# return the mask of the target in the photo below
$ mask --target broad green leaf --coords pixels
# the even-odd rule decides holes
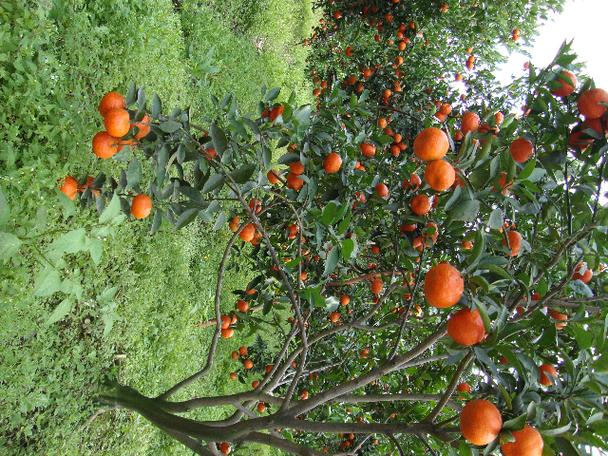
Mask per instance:
[[[127,183],[129,187],[133,189],[137,187],[140,183],[142,174],[141,165],[137,158],[133,158],[128,166],[127,173]]]
[[[68,315],[71,310],[73,306],[73,302],[71,296],[62,301],[54,310],[46,321],[46,324],[49,325],[53,324],[61,320]]]
[[[180,129],[182,126],[182,124],[176,121],[172,120],[168,120],[163,122],[159,124],[159,126],[162,131],[166,133],[173,133]]]
[[[492,229],[493,229],[497,230],[501,228],[503,224],[504,217],[502,209],[498,208],[495,208],[491,213],[488,222],[488,226]]]
[[[253,164],[246,164],[232,172],[230,174],[233,180],[240,184],[247,182],[254,172],[257,167]]]
[[[48,250],[50,255],[60,255],[64,253],[74,253],[88,249],[87,248],[87,240],[84,228],[79,228],[64,234],[56,240],[50,245]]]
[[[212,123],[210,129],[210,134],[212,139],[213,145],[217,153],[221,155],[226,150],[227,146],[227,139],[225,134],[223,130],[218,127],[216,123]]]
[[[342,256],[344,261],[347,262],[354,256],[356,255],[356,241],[351,238],[347,238],[349,239],[345,239],[342,243]]]
[[[455,221],[471,221],[475,220],[479,212],[480,206],[480,202],[477,200],[461,200],[452,210],[448,212],[450,218]]]
[[[14,256],[19,250],[22,244],[22,242],[18,237],[11,233],[4,232],[0,232],[0,260],[6,260]]]
[[[212,174],[209,178],[205,183],[202,189],[201,188],[201,193],[206,193],[210,192],[219,188],[223,185],[225,181],[225,177],[220,174]]]
[[[121,213],[121,209],[120,198],[117,192],[115,192],[109,204],[105,208],[100,216],[99,221],[102,224],[107,223],[115,217]]]
[[[0,225],[2,225],[9,221],[10,214],[10,208],[8,204],[7,200],[1,188],[0,189]]]
[[[567,424],[556,428],[546,429],[540,429],[541,434],[547,436],[555,436],[563,434],[567,432],[571,427],[571,423],[567,423]]]
[[[197,208],[191,208],[185,210],[177,219],[175,223],[175,230],[178,230],[184,227],[193,221],[194,221],[200,210]]]
[[[152,98],[151,111],[151,116],[154,118],[158,118],[162,111],[162,104],[160,99],[157,94],[154,94]]]
[[[340,248],[334,245],[331,251],[328,253],[323,274],[323,276],[327,276],[334,271],[337,265],[340,258]]]
[[[34,286],[34,295],[40,297],[45,297],[50,296],[61,289],[62,281],[58,271],[52,268],[48,268],[39,272],[38,278]]]

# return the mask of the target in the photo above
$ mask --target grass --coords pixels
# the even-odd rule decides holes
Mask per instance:
[[[45,298],[34,296],[35,283],[42,269],[34,249],[45,250],[57,235],[48,232],[95,223],[96,215],[79,209],[72,215],[61,207],[55,188],[57,179],[71,173],[117,170],[117,164],[96,162],[89,151],[91,136],[102,127],[95,108],[101,95],[112,88],[124,91],[131,80],[145,86],[149,93],[158,92],[166,106],[191,105],[195,118],[203,120],[210,111],[210,96],[235,92],[245,111],[255,111],[261,83],[298,91],[303,102],[310,91],[303,72],[305,51],[294,45],[307,35],[312,22],[311,0],[219,1],[183,1],[177,11],[170,0],[138,0],[117,2],[53,1],[32,1],[0,4],[0,123],[0,187],[10,206],[10,219],[0,223],[0,231],[25,236],[38,235],[36,244],[21,251],[0,268],[0,380],[3,391],[0,402],[0,449],[3,454],[105,454],[110,455],[189,454],[137,416],[121,412],[105,414],[88,423],[96,407],[91,400],[105,378],[117,379],[150,395],[161,391],[200,367],[211,332],[195,328],[194,322],[210,317],[214,281],[221,243],[203,227],[194,224],[179,233],[167,231],[150,238],[145,223],[124,223],[105,240],[102,263],[95,265],[85,253],[66,254],[57,264],[63,276],[82,287],[82,294],[66,317],[51,325],[45,322],[63,298],[61,291]],[[210,376],[188,391],[201,395],[230,393],[244,386],[227,381],[227,373],[234,368],[227,356],[241,341],[222,342],[216,367]],[[248,274],[234,270],[228,274],[222,302],[226,309],[233,306],[230,289],[243,287]],[[111,287],[118,288],[113,303],[104,303],[98,297]],[[200,417],[210,419],[224,415],[225,409],[204,410]],[[108,315],[115,321],[110,332],[103,334]],[[238,454],[270,454],[267,449],[256,449]]]

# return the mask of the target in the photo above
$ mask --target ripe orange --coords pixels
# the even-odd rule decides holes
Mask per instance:
[[[534,152],[534,148],[532,143],[524,138],[520,137],[512,142],[510,146],[510,153],[514,161],[518,163],[523,163],[530,159]]]
[[[367,142],[363,142],[365,143],[360,144],[360,149],[363,156],[367,158],[371,158],[375,156],[376,151],[376,147],[372,144]]]
[[[388,123],[387,119],[382,117],[377,120],[377,126],[382,129],[384,129],[387,127]]]
[[[104,117],[104,123],[106,130],[112,137],[119,138],[125,136],[129,131],[131,126],[129,112],[125,109],[119,108],[107,111]]]
[[[304,180],[297,175],[292,173],[293,172],[289,172],[287,175],[286,180],[288,188],[290,188],[298,192],[300,191],[304,184]]]
[[[507,178],[508,176],[506,172],[501,172],[498,177],[494,186],[494,191],[499,191],[505,196],[509,195],[511,190],[513,186],[513,182],[511,181],[507,182]]]
[[[309,398],[309,394],[308,390],[303,390],[301,394],[300,395],[300,400],[307,400]]]
[[[472,250],[473,246],[473,242],[469,240],[466,239],[462,241],[462,248],[465,250]]]
[[[59,188],[60,191],[65,194],[65,196],[71,200],[75,200],[78,192],[78,181],[72,176],[66,176]]]
[[[574,280],[579,280],[586,284],[590,282],[593,277],[593,271],[587,267],[587,264],[583,262],[579,262],[576,266],[572,278]],[[584,267],[585,271],[582,275],[580,272]]]
[[[450,188],[454,183],[456,175],[454,169],[451,164],[444,160],[436,160],[429,162],[426,168],[424,176],[425,180],[432,189],[436,191],[444,191]]]
[[[424,292],[427,301],[431,306],[439,308],[447,308],[456,304],[460,299],[464,291],[464,281],[459,271],[447,262],[443,262],[436,265],[428,271],[425,277]]]
[[[120,93],[112,91],[104,95],[99,105],[98,109],[100,114],[104,117],[107,112],[112,109],[122,109],[126,108],[126,102],[124,97]]]
[[[283,114],[284,110],[284,106],[279,104],[279,105],[273,107],[270,112],[269,117],[271,122]]]
[[[557,378],[558,373],[554,366],[550,364],[544,363],[539,368],[539,384],[546,386],[550,386],[554,384],[554,378]]]
[[[238,310],[239,311],[245,313],[249,310],[249,305],[247,302],[247,301],[242,300],[238,300],[236,306]]]
[[[239,347],[239,354],[242,356],[246,356],[248,353],[248,348],[246,346],[243,346]]]
[[[259,402],[257,405],[257,411],[260,413],[264,413],[266,410],[266,404],[262,402]]]
[[[342,164],[342,160],[339,154],[335,152],[332,152],[326,156],[323,163],[324,169],[326,173],[331,174],[337,173],[340,169]]]
[[[290,173],[298,176],[304,173],[305,169],[304,165],[299,161],[295,161],[297,162],[293,162],[289,163]]]
[[[457,390],[462,393],[470,393],[472,392],[472,388],[471,387],[468,383],[464,382],[457,385]]]
[[[608,92],[602,89],[596,88],[583,92],[578,99],[577,103],[579,111],[586,119],[593,119],[600,118],[608,109],[600,103],[608,103]]]
[[[276,170],[269,170],[266,176],[270,184],[274,185],[280,182],[279,175]]]
[[[370,351],[371,350],[367,347],[360,351],[360,358],[364,359],[368,358]]]
[[[260,383],[259,380],[254,380],[251,385],[252,387],[252,389],[257,389],[257,387],[258,387]]]
[[[236,372],[231,372],[229,375],[230,379],[234,381],[235,379],[236,381],[238,377]]]
[[[486,335],[484,324],[478,310],[472,310],[468,309],[463,309],[450,316],[447,325],[448,336],[457,343],[464,346],[470,346],[478,344],[485,339]]]
[[[110,158],[122,149],[122,147],[117,140],[105,131],[103,131],[95,134],[92,141],[92,146],[94,154],[99,158],[104,159]]]
[[[380,277],[376,277],[371,281],[370,285],[370,289],[373,294],[378,295],[383,291],[384,285],[383,281]]]
[[[440,129],[434,127],[430,127],[425,129],[417,135],[414,141],[414,152],[416,156],[422,160],[428,161],[441,159],[445,156],[449,149],[449,143],[446,134]]]
[[[222,315],[221,318],[221,329],[228,329],[232,321],[232,318],[228,315]]]
[[[429,198],[425,195],[415,195],[410,202],[410,207],[413,213],[420,216],[427,214],[431,208],[431,202]]]
[[[560,71],[560,75],[554,80],[561,85],[557,88],[553,89],[551,93],[557,96],[562,97],[566,97],[572,94],[575,90],[576,86],[578,82],[575,74],[566,70]]]
[[[494,441],[500,432],[502,427],[502,418],[500,412],[496,406],[487,400],[479,399],[468,401],[460,413],[460,429],[465,439],[469,442],[475,445],[486,445]]]
[[[503,456],[542,456],[544,443],[541,435],[536,428],[529,425],[526,425],[522,430],[512,432],[515,441],[506,443],[501,446],[501,452]]]
[[[237,361],[239,357],[239,353],[236,351],[232,351],[231,354],[231,359]]]
[[[512,230],[507,233],[507,237],[509,242],[509,246],[511,250],[510,256],[514,257],[520,254],[522,237],[520,233],[516,231]],[[506,245],[504,238],[502,241],[502,245]]]
[[[230,231],[234,233],[235,232],[237,231],[240,224],[240,216],[237,215],[237,216],[232,217],[230,221],[229,222],[229,227]]]
[[[231,450],[231,447],[229,443],[227,442],[220,442],[222,443],[218,444],[218,448],[222,454],[226,455],[230,454]]]
[[[151,197],[145,194],[137,194],[133,199],[131,203],[131,209],[130,211],[132,216],[137,219],[143,219],[149,216],[153,205]]]
[[[251,359],[247,359],[243,361],[243,365],[245,369],[249,370],[253,368],[253,362]]]
[[[504,115],[503,113],[499,111],[500,112],[496,112],[494,116],[495,122],[495,123],[497,126],[501,125],[504,121],[505,116]]]
[[[239,237],[245,242],[251,242],[253,239],[255,235],[256,229],[254,224],[253,223],[249,223],[243,228],[239,234]]]
[[[475,132],[479,129],[480,123],[480,118],[475,112],[467,111],[462,115],[461,130],[464,134],[471,132]]]
[[[134,137],[137,139],[141,139],[146,137],[150,133],[151,129],[150,124],[151,119],[146,113],[143,118],[139,121],[132,124],[130,128],[137,127],[137,132]]]
[[[377,183],[375,187],[376,194],[381,198],[388,198],[389,194],[389,190],[387,186],[383,183]]]
[[[337,323],[340,320],[341,316],[339,312],[331,312],[329,316],[329,320],[333,323]]]
[[[221,337],[227,339],[233,337],[234,333],[234,329],[230,328],[226,328],[228,329],[222,329],[221,332]]]
[[[347,306],[350,302],[350,297],[347,295],[341,295],[340,300],[340,305],[345,306]]]

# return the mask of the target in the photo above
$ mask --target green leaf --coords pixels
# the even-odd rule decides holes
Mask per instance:
[[[226,178],[222,175],[218,174],[212,174],[209,178],[205,183],[201,189],[201,193],[207,193],[212,191],[223,186]]]
[[[265,96],[264,99],[266,102],[270,102],[277,98],[280,92],[280,88],[276,87],[268,91]]]
[[[129,163],[127,171],[127,182],[129,187],[133,189],[138,186],[141,180],[142,173],[140,161],[136,158],[132,158],[134,159]]]
[[[231,173],[230,174],[233,180],[240,184],[246,183],[253,174],[256,169],[256,165],[252,164],[245,164]]]
[[[50,325],[55,323],[61,320],[68,315],[71,310],[73,306],[73,302],[71,296],[62,301],[54,310],[46,321],[46,325]]]
[[[18,237],[13,234],[4,232],[0,232],[0,260],[6,260],[10,258],[16,254],[19,250],[22,244],[22,242]]]
[[[34,295],[40,297],[46,297],[50,296],[61,289],[62,283],[61,278],[58,271],[52,268],[48,268],[39,272],[38,278],[35,284],[34,289]]]
[[[503,423],[503,429],[514,431],[512,430],[521,430],[525,425],[527,421],[527,413],[518,416]]]
[[[334,202],[332,201],[327,204],[323,210],[322,215],[320,220],[323,224],[327,226],[331,224],[336,214],[338,209],[338,205]]]
[[[121,213],[121,207],[119,195],[115,192],[109,204],[105,208],[100,216],[99,221],[102,225],[103,224],[108,222]]]
[[[87,248],[87,241],[84,228],[80,228],[64,234],[53,242],[49,247],[49,253],[60,255],[64,253],[74,253],[88,249]]]
[[[160,99],[157,94],[154,94],[152,98],[151,111],[151,116],[154,118],[158,118],[160,114],[162,111],[162,104]]]
[[[324,269],[323,276],[327,276],[334,271],[337,265],[340,258],[340,248],[334,245],[332,249],[329,253],[326,260]]]
[[[87,238],[87,244],[86,248],[89,252],[92,260],[95,265],[99,265],[100,264],[103,252],[103,241],[99,239],[91,238]]]
[[[163,122],[162,121],[159,126],[162,131],[166,133],[173,133],[178,130],[182,127],[182,124],[176,121],[172,120],[168,120]]]
[[[495,208],[491,213],[488,222],[488,226],[492,229],[493,229],[497,230],[501,228],[503,224],[504,217],[502,209],[498,208]]]
[[[0,189],[0,225],[4,225],[9,220],[10,216],[10,208],[8,204],[7,200],[1,188]]]
[[[571,427],[571,423],[567,423],[567,424],[556,428],[548,429],[540,429],[541,434],[545,436],[555,436],[563,434],[567,432]]]
[[[454,221],[471,221],[475,220],[480,209],[480,202],[477,200],[464,200],[459,202],[452,210],[448,212],[450,218]]]
[[[344,261],[347,262],[356,254],[356,243],[354,239],[350,238],[346,239],[342,242],[342,256]]]
[[[178,218],[175,223],[175,230],[178,230],[184,227],[193,221],[196,217],[199,211],[199,208],[191,208],[184,211]]]
[[[210,129],[210,134],[212,139],[213,145],[217,153],[221,155],[225,151],[227,147],[227,139],[225,134],[222,129],[221,129],[214,123],[212,123]]]
[[[518,176],[517,176],[519,180],[524,180],[528,178],[532,173],[535,168],[536,164],[536,159],[531,159],[533,160],[530,160],[519,174]]]

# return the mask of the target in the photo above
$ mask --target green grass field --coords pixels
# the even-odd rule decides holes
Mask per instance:
[[[95,265],[87,253],[68,253],[52,267],[43,266],[37,251],[43,251],[58,235],[48,232],[94,224],[98,215],[77,209],[72,213],[60,204],[55,182],[66,174],[115,170],[116,164],[96,161],[90,151],[90,137],[103,126],[96,109],[100,97],[109,90],[126,91],[129,80],[145,86],[149,94],[158,93],[167,107],[192,106],[194,118],[203,122],[211,112],[210,96],[234,92],[245,111],[255,111],[261,85],[284,87],[283,97],[296,89],[303,103],[310,92],[304,73],[305,50],[297,45],[309,32],[312,22],[311,0],[217,0],[173,2],[169,0],[86,1],[82,0],[33,0],[22,2],[0,2],[0,168],[0,187],[10,207],[10,215],[0,222],[0,231],[23,237],[38,236],[0,267],[0,385],[0,453],[14,455],[84,454],[130,455],[189,454],[137,416],[121,412],[106,413],[89,422],[97,407],[91,400],[106,377],[131,385],[148,394],[156,394],[202,366],[211,331],[196,328],[193,323],[209,318],[221,243],[202,226],[192,225],[176,234],[168,229],[151,238],[146,223],[123,223],[104,241],[102,261]],[[57,267],[63,277],[82,289],[69,314],[55,323],[46,323],[63,298],[63,292],[34,296],[43,271]],[[228,355],[240,342],[222,342],[213,374],[189,389],[199,395],[227,393],[244,387],[228,381],[228,372],[233,369]],[[247,273],[231,271],[226,280],[223,304],[227,310],[234,305],[229,290],[245,286]],[[99,298],[106,290],[116,287],[114,301]],[[216,418],[225,410],[208,410],[201,417]],[[269,454],[266,448],[237,454]],[[115,320],[110,332],[103,334],[109,320]]]

